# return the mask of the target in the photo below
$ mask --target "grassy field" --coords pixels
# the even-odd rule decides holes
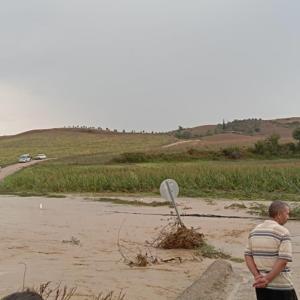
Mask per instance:
[[[16,174],[5,179],[0,186],[0,193],[29,193],[33,194],[62,193],[129,193],[158,194],[160,183],[167,178],[173,178],[179,183],[181,196],[191,196],[235,198],[240,199],[283,199],[293,201],[300,201],[300,160],[277,160],[275,161],[203,161],[172,163],[156,163],[105,165],[69,165],[49,162],[24,169]]]
[[[111,132],[93,131],[74,129],[52,129],[47,130],[28,132],[23,134],[7,137],[0,137],[0,165],[4,166],[10,164],[17,162],[18,156],[23,153],[29,153],[33,156],[39,153],[46,153],[48,157],[56,158],[60,159],[59,163],[80,163],[93,164],[102,163],[110,159],[114,156],[124,152],[137,151],[143,151],[156,148],[171,143],[177,140],[173,137],[165,134],[120,134]]]

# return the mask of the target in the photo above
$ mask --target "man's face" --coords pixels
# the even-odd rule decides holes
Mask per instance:
[[[285,206],[287,207],[285,207],[279,212],[278,217],[278,222],[280,225],[284,225],[288,220],[289,218],[289,214],[290,212],[289,207]]]

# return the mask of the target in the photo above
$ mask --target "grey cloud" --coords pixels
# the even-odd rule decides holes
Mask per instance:
[[[139,1],[135,0],[115,1],[76,1],[72,0],[20,1],[3,1],[0,13],[0,82],[8,83],[16,88],[25,87],[31,91],[31,96],[25,101],[31,101],[35,114],[45,114],[43,123],[53,127],[61,124],[84,123],[124,129],[168,130],[175,128],[180,124],[184,126],[195,126],[200,124],[220,122],[223,118],[274,117],[300,115],[299,93],[300,73],[299,45],[300,23],[298,16],[300,5],[297,1],[220,0],[192,1]],[[16,103],[16,111],[20,116],[20,130],[23,130],[21,113]],[[31,126],[40,127],[41,119]],[[9,100],[0,97],[1,103]],[[42,109],[35,108],[37,101]],[[4,122],[0,120],[0,129]]]

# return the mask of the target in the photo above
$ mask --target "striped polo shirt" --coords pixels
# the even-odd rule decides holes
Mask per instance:
[[[258,270],[262,274],[266,274],[271,271],[274,264],[278,258],[285,259],[290,263],[292,260],[292,251],[290,233],[287,229],[273,220],[267,220],[257,226],[249,233],[248,244],[245,250],[245,255],[252,256]],[[268,284],[267,288],[281,290],[290,290],[294,288],[291,280],[290,269],[286,266],[284,270]]]

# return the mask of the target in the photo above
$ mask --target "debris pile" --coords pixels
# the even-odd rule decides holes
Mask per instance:
[[[146,254],[138,253],[135,258],[131,260],[127,259],[128,265],[132,266],[145,267],[148,265],[157,264],[160,262],[160,259],[154,256],[150,255],[147,254],[149,253],[144,253]]]
[[[197,232],[193,227],[189,228],[183,225],[181,225],[177,222],[167,225],[160,233],[157,239],[152,242],[152,246],[159,248],[168,249],[179,249],[177,248],[186,249],[193,249],[201,246],[204,242],[204,234]]]

